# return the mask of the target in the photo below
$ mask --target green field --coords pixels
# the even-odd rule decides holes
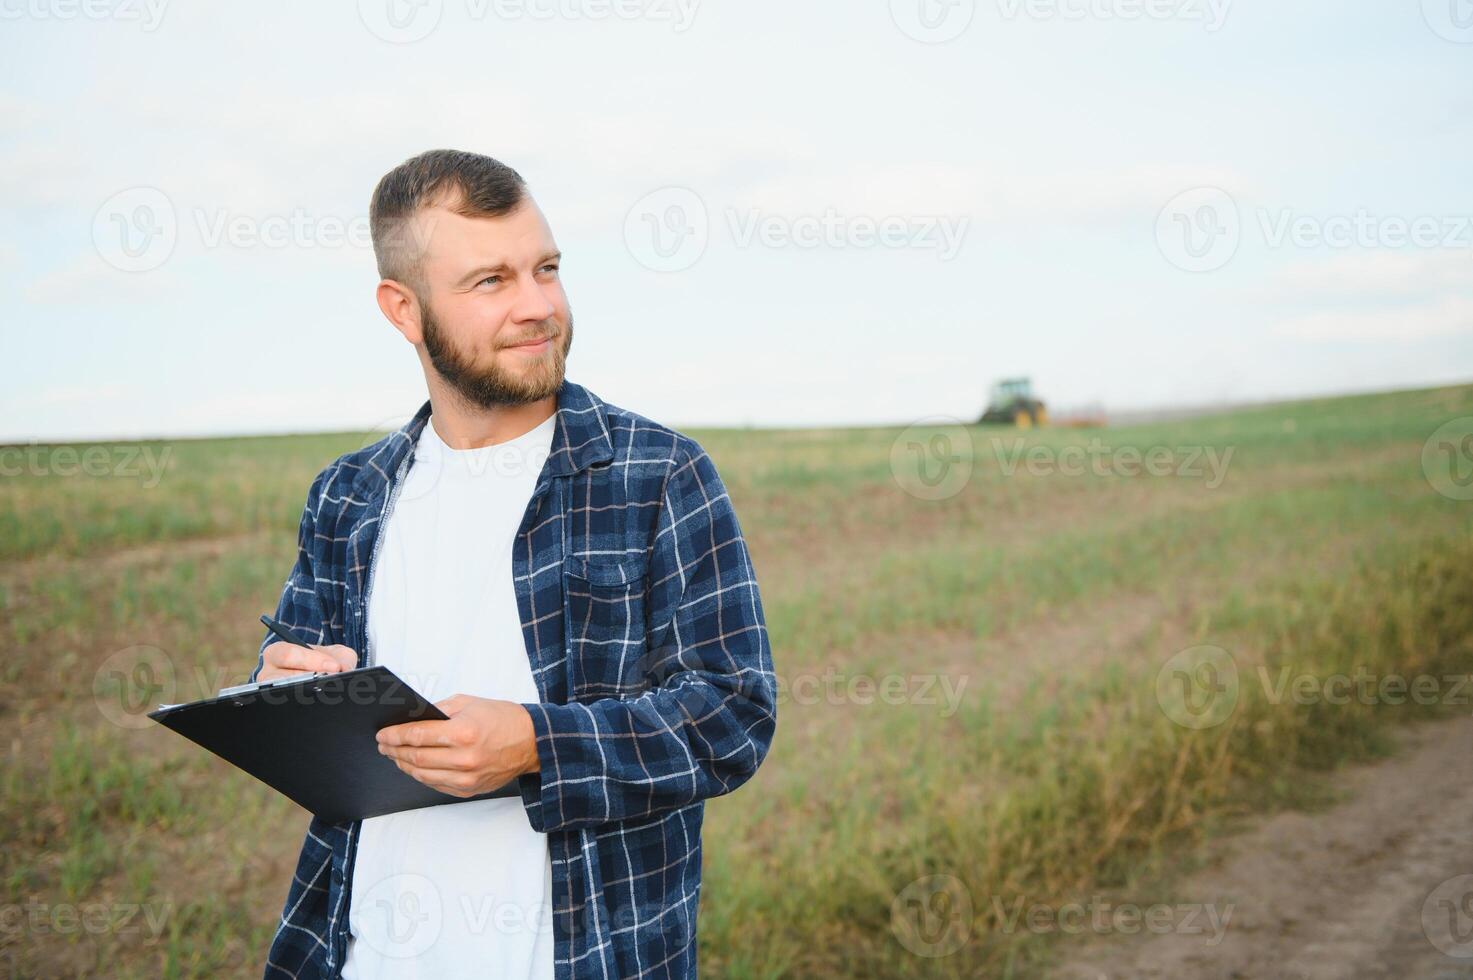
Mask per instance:
[[[1473,668],[1473,504],[1437,490],[1423,451],[1440,424],[1473,414],[1473,386],[1293,403],[1147,427],[1019,432],[996,429],[691,430],[717,462],[752,546],[783,691],[776,742],[751,783],[708,807],[700,931],[702,972],[711,976],[1042,976],[1067,939],[1010,928],[997,911],[1018,899],[1057,904],[1101,889],[1159,900],[1206,840],[1246,813],[1321,802],[1340,763],[1386,752],[1392,725],[1449,711],[1445,703],[1295,703],[1261,680],[1291,676],[1443,677]],[[47,447],[31,448],[42,472],[0,476],[0,608],[4,608],[3,715],[7,737],[0,847],[5,889],[0,960],[12,975],[258,976],[308,819],[296,806],[136,715],[141,701],[182,701],[244,679],[292,558],[303,496],[320,466],[366,440],[357,434],[150,443],[162,472],[72,474]],[[1227,715],[1206,726],[1197,701],[1174,702],[1169,660],[1203,683],[1201,658],[1228,656],[1238,684],[1210,690]]]

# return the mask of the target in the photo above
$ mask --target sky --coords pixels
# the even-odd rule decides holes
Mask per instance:
[[[9,371],[0,399],[0,441],[359,429],[402,422],[425,398],[418,360],[378,311],[366,209],[377,178],[402,160],[434,146],[477,150],[517,167],[552,225],[577,326],[568,376],[609,401],[675,427],[905,424],[933,417],[975,419],[994,379],[1025,374],[1056,411],[1095,404],[1117,411],[1473,381],[1473,4],[1466,0],[722,0],[346,0],[240,6],[189,0],[0,0],[0,334]]]

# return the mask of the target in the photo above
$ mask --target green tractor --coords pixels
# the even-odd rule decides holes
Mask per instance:
[[[995,424],[1016,426],[1020,428],[1030,428],[1046,425],[1048,421],[1047,409],[1044,403],[1033,396],[1030,378],[1014,378],[999,381],[993,387],[987,409],[979,420],[981,424]]]

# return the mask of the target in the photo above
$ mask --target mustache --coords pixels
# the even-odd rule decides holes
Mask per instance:
[[[527,345],[556,338],[560,332],[556,327],[550,331],[544,333],[534,334],[524,338],[512,341],[502,345],[505,348]]]

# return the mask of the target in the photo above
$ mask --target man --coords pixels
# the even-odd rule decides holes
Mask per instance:
[[[266,965],[267,977],[695,977],[703,801],[741,786],[763,761],[775,729],[775,688],[768,634],[751,560],[729,497],[709,457],[693,439],[604,401],[563,377],[574,325],[559,277],[560,255],[547,223],[516,171],[484,155],[440,150],[411,158],[381,179],[370,206],[380,309],[420,356],[430,399],[403,429],[328,466],[314,479],[300,525],[298,555],[276,615],[314,646],[264,641],[252,680],[383,663],[437,703],[450,719],[397,725],[379,732],[379,749],[414,779],[463,801],[342,824],[312,819]],[[514,781],[517,796],[468,800]]]

